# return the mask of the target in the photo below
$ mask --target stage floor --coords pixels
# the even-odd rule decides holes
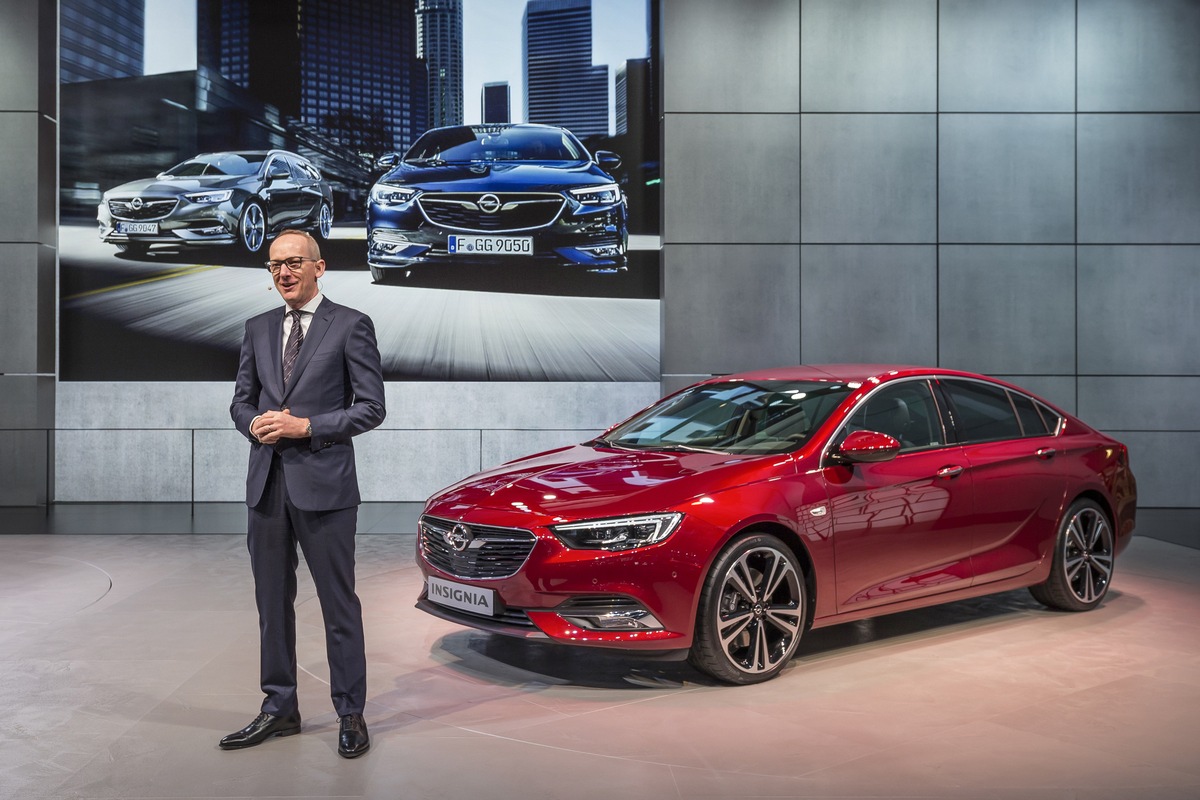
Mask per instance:
[[[421,586],[412,535],[359,536],[358,578],[368,640],[370,753],[354,762],[338,758],[318,605],[303,565],[298,611],[303,733],[244,751],[221,752],[216,741],[257,714],[257,629],[245,539],[236,535],[0,535],[0,798],[395,798],[473,800],[689,800],[773,798],[995,798],[999,800],[1195,800],[1200,788],[1200,551],[1138,537],[1119,561],[1112,591],[1102,608],[1082,616],[1045,611],[1023,591],[810,632],[797,659],[779,679],[752,688],[716,685],[681,662],[649,662],[486,636],[425,615],[412,607]]]

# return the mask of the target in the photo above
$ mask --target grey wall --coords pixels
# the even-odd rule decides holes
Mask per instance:
[[[0,117],[0,171],[5,189],[0,194],[0,483],[0,505],[44,504],[50,499],[49,464],[55,395],[56,328],[55,207],[57,193],[56,168],[57,9],[54,0],[0,0]]]
[[[1200,547],[1200,432],[1195,424],[1200,354],[1200,3],[1188,0],[661,0],[664,61],[663,390],[711,374],[804,361],[893,360],[968,368],[1012,378],[1129,443],[1141,485],[1140,532]],[[217,384],[55,384],[55,3],[51,0],[0,0],[0,171],[7,191],[0,195],[0,505],[157,500],[237,500],[245,449],[223,416],[229,387]],[[418,500],[437,483],[521,452],[582,437],[651,400],[661,388],[654,384],[388,384],[391,414],[384,430],[362,440],[368,500]]]
[[[709,374],[802,362],[897,361],[968,369],[1006,377],[1061,405],[1130,445],[1140,492],[1139,532],[1200,547],[1200,399],[1200,4],[1192,0],[688,0],[664,0],[664,221],[663,386],[670,390]]]

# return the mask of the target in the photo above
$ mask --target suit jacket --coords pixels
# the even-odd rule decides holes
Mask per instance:
[[[381,364],[373,323],[367,315],[323,298],[315,311],[288,384],[282,382],[282,349],[285,309],[276,308],[247,320],[230,414],[238,430],[251,441],[246,484],[246,503],[253,508],[260,501],[275,451],[279,453],[289,496],[296,508],[314,511],[348,508],[360,503],[352,437],[378,426],[386,416]],[[274,446],[260,444],[250,433],[251,420],[266,411],[286,408],[295,416],[309,418],[313,432],[311,439],[284,439]]]

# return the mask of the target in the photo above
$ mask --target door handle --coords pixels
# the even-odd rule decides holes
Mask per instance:
[[[961,474],[964,470],[963,466],[954,465],[950,466],[946,466],[938,470],[935,474],[937,478],[951,479],[956,477]]]
[[[1041,448],[1036,451],[1037,458],[1044,460],[1051,460],[1056,454],[1056,450],[1053,448]]]

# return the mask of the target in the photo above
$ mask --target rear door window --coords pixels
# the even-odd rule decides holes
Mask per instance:
[[[955,423],[963,443],[995,441],[1020,438],[1024,435],[1017,414],[1006,390],[1001,387],[976,381],[956,380],[943,380],[941,384],[951,403]]]

